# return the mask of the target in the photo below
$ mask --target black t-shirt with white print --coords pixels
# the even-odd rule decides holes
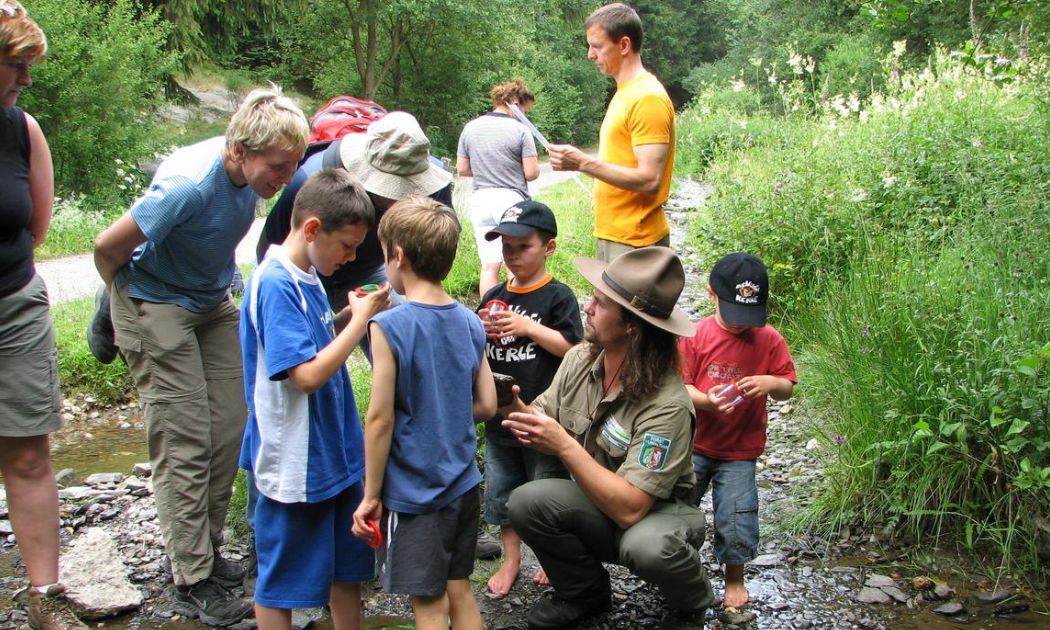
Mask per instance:
[[[490,300],[497,299],[507,303],[510,309],[562,334],[569,341],[575,344],[582,340],[583,328],[578,300],[570,288],[549,275],[546,279],[529,287],[508,287],[506,282],[499,284],[488,291],[482,299],[480,309]],[[563,359],[547,351],[530,338],[509,336],[501,339],[495,344],[490,338],[486,344],[486,352],[492,371],[513,376],[521,387],[521,400],[527,404],[548,388]],[[497,422],[489,421],[485,431],[506,431]]]

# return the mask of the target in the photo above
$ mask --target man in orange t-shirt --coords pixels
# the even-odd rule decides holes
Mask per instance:
[[[610,103],[600,131],[598,158],[591,157],[572,145],[550,145],[549,152],[551,165],[556,170],[577,170],[597,179],[594,190],[596,257],[607,262],[628,250],[645,246],[669,244],[669,227],[663,207],[669,193],[675,146],[675,115],[672,102],[658,79],[644,68],[641,61],[642,27],[638,14],[625,4],[615,3],[598,8],[585,22],[589,57],[603,74],[613,77],[617,85],[617,91]]]

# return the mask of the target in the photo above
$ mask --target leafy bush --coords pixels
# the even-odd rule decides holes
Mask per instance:
[[[56,198],[53,209],[53,214],[46,238],[34,252],[34,258],[38,261],[81,253],[91,250],[95,236],[108,226],[109,220],[99,211],[86,208],[84,195],[73,195],[68,197]]]
[[[781,133],[752,136],[754,144],[720,154],[706,173],[715,189],[709,213],[692,225],[689,238],[703,251],[750,250],[770,266],[774,309],[803,358],[805,395],[822,417],[818,427],[833,454],[827,470],[827,487],[810,507],[808,522],[834,528],[855,520],[900,525],[907,532],[959,532],[965,545],[991,541],[1016,562],[1031,564],[1035,557],[1035,524],[1050,504],[1050,271],[1050,225],[1046,220],[1050,174],[1050,130],[1040,84],[1021,74],[1012,82],[941,54],[931,68],[906,74],[869,103],[840,97],[818,103],[822,115],[779,118]]]
[[[47,34],[50,46],[48,58],[35,72],[35,83],[23,96],[23,106],[38,118],[51,146],[57,187],[62,193],[77,192],[112,200],[122,205],[133,196],[117,188],[124,181],[114,165],[117,159],[134,162],[148,153],[152,128],[147,113],[161,101],[164,78],[174,72],[177,56],[163,50],[169,27],[156,13],[125,0],[102,4],[80,0],[51,0],[35,5],[32,14]]]

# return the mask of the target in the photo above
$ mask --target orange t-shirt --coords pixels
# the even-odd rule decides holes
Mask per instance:
[[[601,127],[599,142],[599,159],[608,163],[630,167],[638,167],[632,147],[647,144],[669,144],[668,157],[664,170],[661,187],[657,193],[649,194],[627,190],[599,181],[594,186],[595,237],[638,247],[654,244],[669,233],[669,226],[662,207],[669,195],[675,150],[675,114],[673,105],[663,86],[655,76],[646,71],[619,87],[610,103]]]

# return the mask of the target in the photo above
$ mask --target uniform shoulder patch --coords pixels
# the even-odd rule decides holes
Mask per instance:
[[[661,471],[665,467],[672,442],[673,441],[669,438],[648,432],[644,434],[641,449],[639,450],[638,463],[646,469],[654,471]]]

